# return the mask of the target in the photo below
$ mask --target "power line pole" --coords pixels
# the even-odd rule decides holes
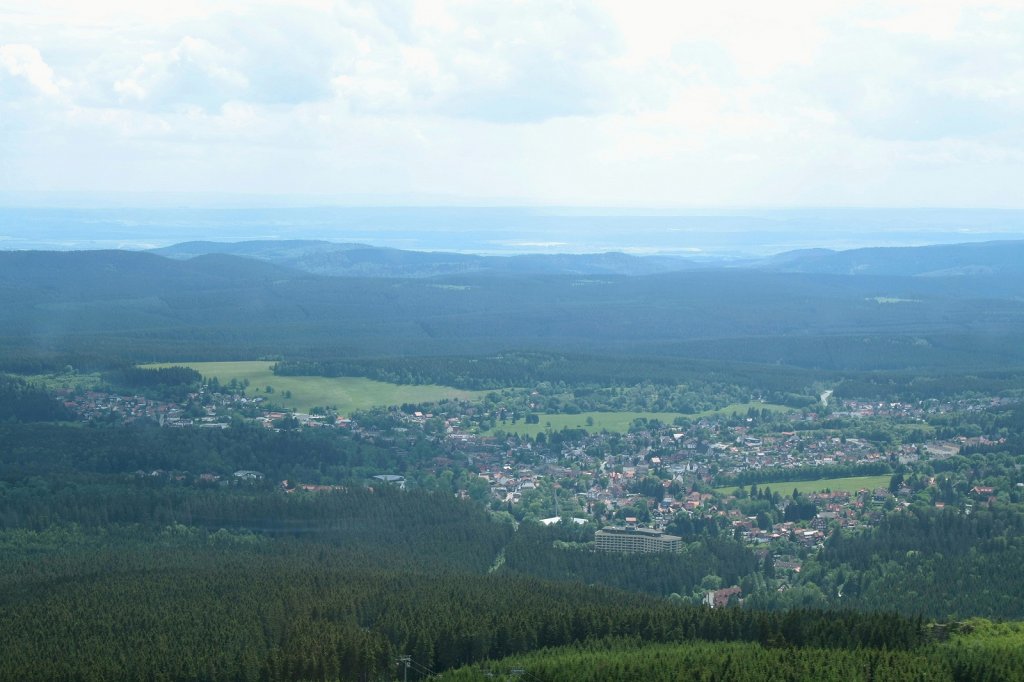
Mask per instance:
[[[404,671],[403,682],[408,682],[408,673],[412,660],[411,656],[406,655],[398,658],[398,663],[404,664]]]

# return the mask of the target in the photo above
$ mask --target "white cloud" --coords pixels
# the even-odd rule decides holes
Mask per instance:
[[[344,63],[332,81],[340,97],[356,112],[437,114],[463,118],[519,123],[603,110],[614,101],[607,76],[616,47],[616,33],[607,19],[597,12],[575,4],[544,2],[494,3],[415,2],[402,18],[376,16],[376,30],[364,31],[360,36],[358,53]]]
[[[960,22],[962,9],[959,3],[933,2],[925,4],[912,3],[904,6],[895,4],[880,8],[881,16],[863,20],[861,26],[879,29],[892,33],[926,37],[935,41],[950,40],[956,36]]]
[[[114,82],[113,88],[123,99],[144,102],[169,102],[179,105],[199,104],[205,106],[216,106],[244,92],[249,83],[245,75],[240,72],[227,52],[205,40],[186,36],[176,46],[167,51],[150,53],[144,56],[141,64],[128,77]]]
[[[44,60],[39,50],[31,45],[21,44],[6,44],[0,46],[0,68],[11,76],[23,79],[36,91],[45,95],[54,96],[60,94],[60,89],[55,79],[54,71]]]
[[[1021,180],[1016,164],[1024,151],[1024,11],[1018,1],[928,0],[849,2],[842,0],[801,0],[780,5],[730,0],[714,3],[643,0],[471,2],[461,0],[248,2],[222,0],[67,2],[39,0],[15,11],[0,9],[0,34],[18,39],[0,48],[0,189],[47,187],[191,191],[430,194],[567,203],[721,204],[979,202],[1024,202],[1009,186]]]

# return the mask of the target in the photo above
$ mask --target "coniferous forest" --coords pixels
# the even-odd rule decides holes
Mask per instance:
[[[709,574],[724,584],[747,583],[766,571],[763,561],[721,526],[681,522],[672,528],[687,540],[680,555],[598,555],[588,548],[595,526],[540,526],[416,482],[414,471],[438,454],[424,441],[389,448],[340,432],[259,428],[239,423],[228,429],[169,429],[144,420],[128,425],[70,422],[44,389],[21,380],[7,380],[3,395],[7,417],[0,427],[0,547],[6,569],[0,577],[0,679],[153,679],[350,680],[393,679],[403,672],[399,657],[410,656],[414,678],[450,670],[451,679],[477,679],[488,672],[524,669],[538,679],[632,679],[642,671],[655,680],[694,674],[705,679],[764,679],[766,674],[819,679],[1005,679],[1018,663],[1020,633],[977,621],[949,623],[948,616],[1020,617],[1016,558],[1024,516],[1014,509],[979,510],[971,516],[925,511],[892,517],[868,533],[834,536],[805,570],[844,588],[847,602],[709,609],[688,598],[706,587]],[[408,472],[412,487],[405,491],[371,477],[382,469]],[[319,489],[286,491],[279,482],[287,479],[325,482]],[[946,586],[964,575],[979,577],[953,593]],[[232,475],[259,470],[259,479]]]
[[[886,330],[907,322],[886,309],[872,332],[851,336],[842,315],[875,315],[864,303],[867,284],[815,278],[822,300],[842,294],[845,306],[799,340],[777,327],[766,337],[671,340],[673,326],[634,349],[626,322],[598,334],[588,311],[601,298],[557,277],[545,281],[573,291],[557,324],[580,329],[533,345],[523,340],[553,320],[523,312],[541,303],[544,281],[522,290],[536,299],[505,320],[501,287],[460,279],[437,285],[445,298],[474,292],[454,308],[407,281],[331,280],[229,261],[184,266],[106,254],[64,263],[84,270],[115,264],[120,284],[61,285],[81,312],[54,339],[18,333],[22,321],[31,329],[55,292],[39,290],[5,310],[11,332],[1,338],[0,449],[0,680],[375,680],[520,676],[540,680],[723,679],[1019,679],[1024,608],[1018,567],[1024,563],[1021,378],[1002,336],[974,352],[941,321],[968,303],[933,300],[912,326],[926,336],[922,344]],[[435,403],[384,405],[344,414],[328,403],[301,413],[279,402],[283,392],[178,366],[140,367],[141,360],[262,357],[278,379],[366,378],[406,386],[438,384],[476,393]],[[638,519],[681,537],[678,553],[634,554],[595,551],[597,529]],[[241,333],[246,307],[268,305],[252,295],[284,283],[309,289],[324,314],[295,311],[289,293],[251,334]],[[738,281],[771,284],[747,310],[754,326],[786,317],[770,300],[812,280],[761,274]],[[158,320],[141,304],[125,314],[118,293],[125,282],[154,287],[183,319]],[[616,280],[624,319],[649,319],[640,301],[659,283],[689,280],[681,275],[654,281]],[[1004,318],[985,318],[988,333],[1012,327],[1017,303],[1004,299]],[[813,487],[822,479],[871,481],[867,488],[838,491]],[[365,316],[361,329],[335,305],[342,290]],[[231,288],[235,318],[213,309],[216,287]],[[450,315],[463,315],[474,330],[452,345]],[[24,256],[8,259],[30,278],[45,278]],[[597,428],[595,418],[629,415],[616,429]],[[145,262],[157,268],[156,285],[142,284]],[[927,346],[915,370],[900,366]],[[410,297],[389,309],[396,286]],[[720,292],[726,298],[746,295],[741,287]],[[508,340],[524,350],[494,350]],[[570,338],[594,333],[576,349]]]
[[[0,0],[0,682],[1015,682],[1024,674],[1024,0],[793,2],[630,2],[623,0],[178,0]]]

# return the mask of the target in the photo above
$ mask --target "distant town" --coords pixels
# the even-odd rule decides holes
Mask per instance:
[[[517,418],[500,404],[486,411],[477,403],[454,400],[436,404],[341,415],[322,409],[313,415],[274,408],[271,395],[246,394],[243,390],[210,391],[207,385],[180,403],[90,390],[61,390],[58,397],[83,421],[127,423],[147,418],[166,428],[226,429],[241,421],[270,429],[342,429],[357,439],[401,449],[426,441],[438,452],[421,471],[377,473],[375,483],[405,487],[408,480],[439,476],[458,468],[470,484],[456,492],[519,518],[553,523],[565,518],[664,533],[677,518],[709,519],[733,529],[734,536],[756,547],[783,538],[808,549],[820,546],[834,529],[876,524],[885,513],[909,505],[912,498],[928,497],[937,508],[946,505],[936,475],[893,478],[891,472],[917,463],[942,461],[960,453],[964,448],[996,446],[1005,440],[994,434],[955,434],[945,438],[924,438],[930,418],[975,412],[1011,402],[1007,397],[909,403],[833,399],[826,413],[795,409],[765,424],[756,416],[701,418],[683,425],[637,420],[626,433],[578,430],[542,433],[534,438],[503,431],[501,425]],[[916,442],[880,444],[827,426],[842,419],[865,423],[881,419],[900,425]],[[139,476],[162,476],[223,484],[262,481],[262,472],[243,470],[234,472],[135,472]],[[787,471],[797,480],[842,478],[844,485],[795,495]],[[987,504],[1008,491],[984,484],[968,488],[966,505]],[[336,490],[343,486],[323,482],[281,481],[278,486],[288,493]],[[748,514],[751,499],[766,498],[776,514]],[[776,566],[799,571],[799,561],[787,558]],[[850,489],[848,483],[862,480],[879,483]],[[619,551],[652,551],[620,543]],[[477,426],[490,419],[496,427],[483,432]],[[821,476],[807,476],[815,468]]]

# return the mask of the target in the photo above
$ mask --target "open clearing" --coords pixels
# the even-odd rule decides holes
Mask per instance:
[[[175,365],[191,367],[207,378],[216,377],[223,385],[232,379],[249,381],[248,395],[263,395],[277,405],[307,413],[314,406],[330,406],[336,408],[339,414],[347,415],[354,411],[383,406],[439,401],[445,399],[476,399],[486,394],[486,391],[470,391],[435,385],[399,385],[358,377],[276,376],[270,369],[273,363],[268,361],[245,361],[241,362],[196,362],[151,364],[144,367],[155,368]],[[272,387],[273,393],[266,392],[268,386]],[[291,398],[285,398],[285,392],[290,392]]]
[[[759,490],[768,487],[782,495],[789,495],[795,489],[801,494],[808,494],[826,490],[856,492],[862,489],[873,490],[877,488],[888,488],[891,479],[891,475],[880,475],[878,476],[869,476],[823,479],[811,481],[785,481],[757,484]],[[728,486],[714,489],[717,494],[731,494],[740,486]],[[749,489],[749,485],[743,487]]]
[[[103,382],[99,372],[81,374],[75,371],[46,375],[22,375],[22,378],[31,383],[51,391],[81,388],[87,390],[102,386]]]
[[[636,418],[656,419],[664,424],[672,424],[677,417],[693,419],[716,416],[731,416],[734,412],[744,416],[751,407],[769,410],[775,412],[787,411],[791,409],[784,406],[765,403],[741,403],[690,415],[668,412],[636,412],[632,411],[614,412],[584,412],[577,414],[541,414],[539,424],[526,424],[520,419],[514,426],[510,421],[496,424],[495,428],[511,433],[534,436],[541,432],[549,431],[559,431],[564,428],[577,429],[584,429],[591,433],[603,431],[626,433]],[[588,424],[588,417],[593,422]]]
[[[527,424],[520,420],[515,424],[498,422],[495,426],[495,430],[502,430],[506,432],[532,436],[545,431],[559,431],[564,428],[577,429],[584,429],[590,432],[599,432],[603,430],[611,432],[626,432],[636,418],[656,419],[666,424],[671,424],[674,419],[683,415],[676,413],[652,412],[583,412],[578,414],[540,414],[539,424]],[[593,422],[588,424],[588,417]]]

